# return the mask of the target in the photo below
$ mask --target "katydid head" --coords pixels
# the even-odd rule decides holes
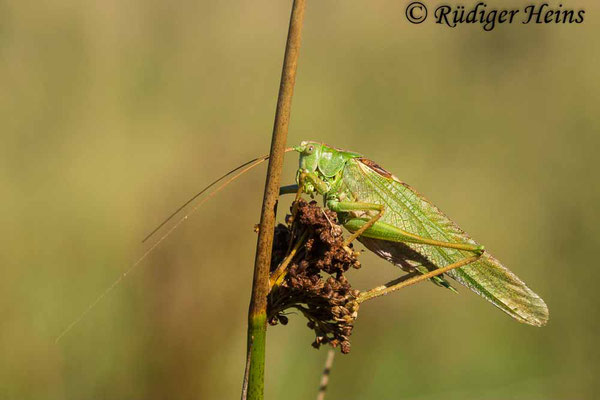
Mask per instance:
[[[295,151],[299,152],[299,171],[309,173],[316,173],[321,155],[323,144],[321,143],[309,141],[303,141],[300,145],[294,148]]]
[[[334,182],[342,170],[348,159],[361,156],[359,154],[338,149],[332,147],[320,142],[310,141],[304,141],[299,145],[293,149],[300,153],[299,160],[299,168],[296,177],[297,183],[302,186],[305,193],[311,194],[317,191],[323,194],[323,188],[320,190],[309,180],[300,181],[303,174],[311,175],[322,181],[328,186]]]

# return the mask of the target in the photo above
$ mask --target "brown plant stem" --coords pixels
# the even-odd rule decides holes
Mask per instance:
[[[317,400],[324,400],[329,380],[329,375],[331,371],[332,366],[335,355],[335,351],[329,348],[326,360],[324,369],[321,377],[319,389],[317,397]]]
[[[248,334],[247,357],[250,361],[247,386],[247,398],[253,400],[263,400],[264,394],[265,347],[267,314],[267,297],[269,290],[269,269],[271,258],[275,220],[275,210],[279,192],[280,178],[287,137],[292,99],[296,75],[298,57],[300,48],[305,6],[305,0],[294,0],[291,14],[283,65],[272,138],[269,162],[263,200],[255,261],[252,291],[248,317]]]

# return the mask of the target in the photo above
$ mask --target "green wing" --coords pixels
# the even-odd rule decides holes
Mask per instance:
[[[348,161],[344,169],[340,192],[350,200],[380,204],[386,207],[381,221],[426,238],[448,242],[478,244],[436,207],[413,189],[370,160],[359,158]],[[544,326],[549,318],[548,309],[544,301],[517,277],[486,251],[478,262],[447,272],[449,276],[486,299],[518,321],[536,326]],[[389,261],[405,269],[417,267],[439,268],[472,256],[471,252],[419,244],[390,242],[382,240],[362,237],[358,239],[368,248]]]

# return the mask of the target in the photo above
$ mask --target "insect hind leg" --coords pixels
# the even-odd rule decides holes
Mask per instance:
[[[425,274],[414,276],[407,279],[406,276],[393,281],[389,282],[384,285],[377,287],[365,292],[362,292],[356,300],[359,304],[367,300],[385,295],[392,292],[417,283],[427,279],[442,275],[442,274],[454,269],[466,266],[479,260],[482,255],[476,255],[464,259],[446,266],[429,272]]]
[[[354,218],[347,221],[344,225],[347,229],[353,232],[361,230],[361,234],[366,237],[395,242],[423,244],[440,247],[468,251],[475,253],[476,255],[480,255],[484,253],[484,246],[467,243],[457,243],[440,241],[420,236],[403,230],[395,226],[386,223],[380,222],[371,223],[371,221],[364,218]],[[361,229],[368,225],[368,229]]]

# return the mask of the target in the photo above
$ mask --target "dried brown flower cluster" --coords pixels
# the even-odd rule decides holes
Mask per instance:
[[[308,320],[308,328],[315,330],[316,338],[312,345],[317,348],[322,344],[328,343],[334,347],[340,346],[342,353],[350,352],[350,339],[358,307],[354,301],[360,292],[353,289],[344,274],[348,269],[361,267],[355,254],[344,247],[344,240],[341,227],[334,212],[321,208],[313,201],[309,203],[300,199],[296,204],[297,212],[293,224],[289,225],[290,215],[286,218],[288,225],[279,224],[275,230],[271,271],[273,273],[290,252],[293,247],[299,245],[298,249],[289,265],[286,275],[272,290],[269,296],[268,311],[270,324],[274,325],[278,323],[287,324],[286,310],[293,309],[300,311]]]

